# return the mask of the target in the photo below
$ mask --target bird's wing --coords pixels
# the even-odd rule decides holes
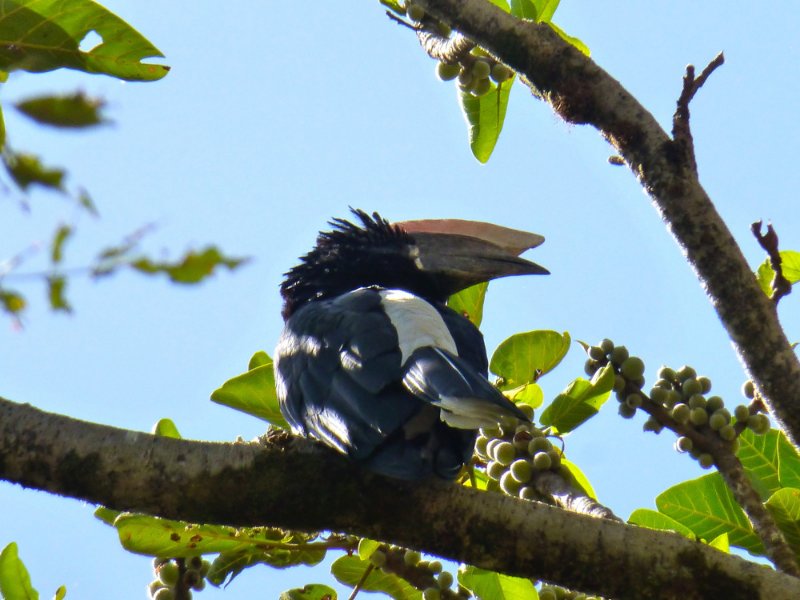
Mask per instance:
[[[451,427],[470,430],[493,426],[507,416],[528,420],[522,412],[469,364],[459,357],[444,349],[435,347],[424,347],[416,350],[404,365],[403,385],[417,397],[441,409],[441,419]]]
[[[397,333],[382,307],[380,291],[366,287],[330,300],[310,303],[295,313],[287,322],[276,352],[275,372],[281,406],[285,416],[296,432],[315,437],[357,459],[365,459],[379,445],[407,422],[419,411],[421,403],[399,385],[402,376],[401,355]]]

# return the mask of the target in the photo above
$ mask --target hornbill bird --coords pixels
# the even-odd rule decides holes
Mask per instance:
[[[286,275],[281,287],[285,325],[275,352],[275,377],[281,411],[295,433],[321,441],[376,472],[401,479],[419,479],[432,475],[453,479],[472,455],[477,428],[496,425],[505,415],[529,420],[487,380],[488,363],[482,334],[466,317],[445,306],[449,296],[474,284],[509,275],[545,274],[548,270],[517,256],[544,241],[541,236],[484,223],[456,220],[423,220],[392,224],[375,213],[353,210],[361,225],[340,218],[329,222],[333,230],[319,233],[315,247]]]

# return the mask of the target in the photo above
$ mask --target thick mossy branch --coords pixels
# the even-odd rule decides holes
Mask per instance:
[[[518,72],[538,97],[548,102],[568,122],[593,125],[612,144],[637,176],[695,271],[728,332],[741,359],[772,412],[796,447],[800,441],[800,364],[781,328],[773,305],[760,289],[737,244],[697,179],[693,155],[686,155],[685,146],[670,138],[650,113],[617,81],[587,57],[559,37],[549,26],[515,18],[485,0],[419,0],[416,4],[473,41]]]
[[[503,495],[477,491],[445,481],[403,482],[367,473],[335,453],[309,441],[284,434],[269,435],[260,443],[222,444],[171,439],[84,422],[0,399],[0,479],[106,506],[190,521],[240,526],[267,525],[310,531],[326,530],[350,533],[425,551],[487,569],[556,582],[569,587],[616,598],[744,599],[760,598],[787,599],[800,597],[800,580],[720,552],[676,534],[656,532],[612,521],[579,515],[542,504],[517,500]]]

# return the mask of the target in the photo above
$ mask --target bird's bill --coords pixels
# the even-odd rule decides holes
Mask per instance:
[[[489,223],[456,219],[428,219],[424,220],[412,220],[395,223],[409,234],[428,233],[433,233],[465,236],[479,239],[493,244],[516,256],[543,243],[545,238],[538,234],[514,229]]]
[[[544,267],[520,257],[505,248],[480,238],[461,235],[422,232],[413,234],[414,244],[411,251],[419,269],[431,275],[440,283],[445,293],[451,294],[475,284],[506,276],[550,273]]]

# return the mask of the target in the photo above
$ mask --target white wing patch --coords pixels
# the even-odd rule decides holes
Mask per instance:
[[[401,364],[405,364],[409,356],[418,348],[429,346],[442,348],[456,355],[458,354],[454,340],[440,315],[430,303],[410,293],[400,290],[384,290],[380,292],[383,309],[397,332],[401,355]]]

